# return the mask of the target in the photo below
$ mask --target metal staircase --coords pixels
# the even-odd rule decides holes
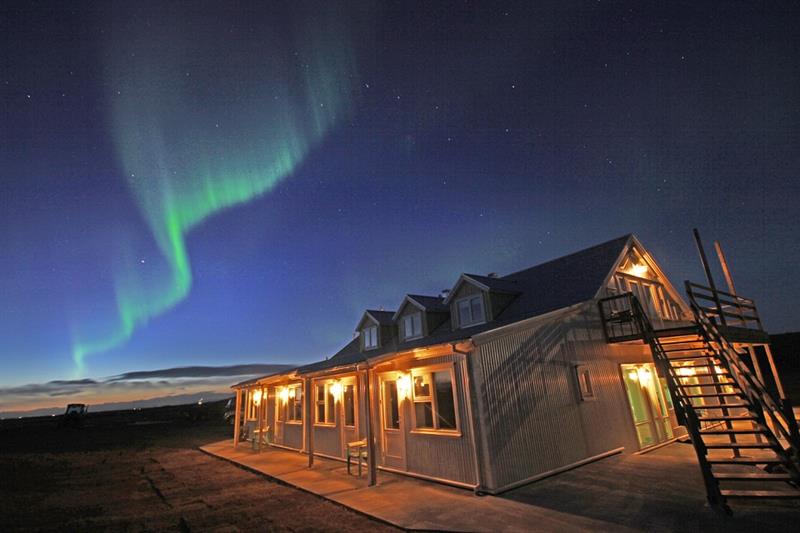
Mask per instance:
[[[764,384],[749,368],[743,358],[748,352],[736,348],[723,333],[728,331],[724,317],[736,316],[743,327],[749,319],[758,317],[753,301],[731,295],[730,302],[738,307],[723,304],[719,291],[687,282],[687,291],[694,320],[692,326],[665,330],[655,330],[646,312],[636,297],[629,293],[604,299],[599,302],[607,337],[610,342],[639,338],[649,345],[659,374],[666,379],[679,424],[685,426],[696,453],[706,487],[708,501],[713,507],[729,513],[728,498],[800,498],[800,438],[790,402],[777,400]],[[714,298],[717,307],[703,306],[702,301]]]

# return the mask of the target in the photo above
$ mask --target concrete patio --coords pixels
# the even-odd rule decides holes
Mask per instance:
[[[734,518],[720,516],[708,507],[699,470],[690,445],[675,443],[644,455],[616,455],[506,493],[501,496],[477,497],[470,491],[380,471],[377,486],[367,487],[366,476],[361,478],[347,474],[345,463],[316,457],[313,468],[308,469],[306,455],[277,448],[268,448],[258,453],[245,444],[234,450],[230,439],[200,447],[203,451],[265,476],[320,496],[397,527],[414,530],[464,531],[720,531],[787,530],[800,516],[800,501],[757,502],[737,501],[732,503]]]

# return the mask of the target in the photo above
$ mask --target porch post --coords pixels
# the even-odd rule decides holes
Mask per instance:
[[[261,452],[261,432],[263,419],[262,416],[263,396],[263,386],[258,389],[262,395],[256,408],[256,417],[257,415],[256,428],[253,437],[256,451]]]
[[[241,389],[236,389],[235,413],[234,420],[234,448],[237,448],[238,446],[240,436],[241,416]]]
[[[365,413],[367,429],[368,478],[368,486],[374,486],[377,482],[377,468],[375,438],[375,433],[372,412],[372,399],[373,397],[370,376],[370,370],[368,366],[365,371],[364,389],[365,393]]]
[[[306,378],[304,381],[304,388],[305,390],[303,395],[304,407],[304,421],[306,432],[306,438],[308,458],[308,468],[313,467],[314,461],[314,438],[312,418],[313,412],[311,398],[312,391],[311,388],[311,378]]]

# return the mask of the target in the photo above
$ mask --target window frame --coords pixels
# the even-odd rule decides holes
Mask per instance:
[[[486,309],[486,304],[483,292],[479,292],[481,293],[468,295],[455,300],[455,306],[459,329],[484,324],[487,322]],[[480,306],[482,314],[482,318],[476,321],[473,313],[472,301],[477,299],[480,303]],[[470,311],[470,317],[471,321],[467,323],[462,320],[461,305],[463,302],[467,302],[467,305]]]
[[[414,312],[406,314],[401,317],[401,325],[403,336],[403,340],[411,340],[418,339],[424,336],[422,310],[417,310]],[[415,335],[414,331],[414,325],[415,319],[418,320],[419,330]],[[407,335],[407,323],[411,325],[411,334]]]
[[[580,401],[597,401],[597,390],[592,379],[592,374],[588,364],[580,362],[582,363],[574,363],[574,370]]]
[[[374,349],[378,348],[379,344],[379,333],[377,324],[373,324],[362,329],[362,346],[365,351]],[[367,340],[368,336],[372,341],[372,332],[374,332],[374,344],[367,344]]]
[[[342,427],[349,429],[357,429],[358,425],[358,388],[355,379],[342,381],[342,397],[341,401],[342,415]],[[348,387],[352,387],[353,391],[352,403],[353,411],[353,425],[347,425],[347,412],[346,391]]]
[[[314,383],[314,426],[327,427],[335,427],[337,424],[337,411],[336,406],[338,402],[335,396],[329,391],[334,382],[333,380],[328,380]],[[319,406],[324,405],[325,420],[319,421]],[[333,405],[329,406],[328,399],[329,395],[333,397]],[[323,390],[323,399],[319,401],[319,389]],[[328,421],[331,414],[331,421]]]
[[[303,389],[302,384],[291,384],[286,387],[290,390],[295,389],[295,394],[294,399],[290,393],[285,406],[286,411],[284,421],[288,424],[302,425],[304,416],[303,401]],[[298,402],[300,403],[299,418],[295,418],[294,414],[298,414],[294,410]],[[298,400],[298,394],[299,393],[300,397]]]
[[[411,426],[410,433],[414,434],[433,435],[456,437],[462,437],[460,414],[459,410],[456,375],[454,362],[409,369],[411,380],[410,400],[411,404]],[[439,428],[439,413],[434,374],[439,372],[447,372],[450,378],[452,397],[454,410],[455,428]],[[434,428],[418,427],[416,411],[416,403],[427,403],[431,403],[433,423]],[[428,375],[431,396],[420,397],[418,402],[415,392],[414,378],[421,375]]]

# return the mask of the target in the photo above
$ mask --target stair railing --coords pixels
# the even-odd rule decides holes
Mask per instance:
[[[715,351],[718,358],[727,368],[733,379],[754,405],[761,407],[761,411],[768,415],[779,436],[787,442],[796,461],[800,458],[800,440],[797,429],[797,423],[792,411],[786,412],[761,381],[752,373],[739,355],[735,348],[720,331],[717,325],[697,302],[693,288],[693,284],[686,282],[686,287],[694,317],[702,335],[709,346]]]

